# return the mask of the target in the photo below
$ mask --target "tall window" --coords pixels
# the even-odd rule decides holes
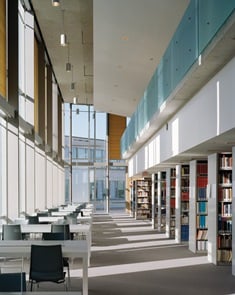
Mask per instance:
[[[107,147],[106,136],[107,132],[106,128],[107,124],[107,117],[106,113],[98,112],[94,111],[93,106],[81,105],[77,105],[65,104],[65,160],[68,164],[66,170],[66,180],[66,198],[69,202],[71,200],[74,202],[84,202],[91,201],[96,203],[96,209],[106,209],[107,185],[107,177],[109,177],[109,195],[111,199],[116,200],[125,199],[124,193],[125,191],[125,168],[121,167],[113,167],[107,172]]]

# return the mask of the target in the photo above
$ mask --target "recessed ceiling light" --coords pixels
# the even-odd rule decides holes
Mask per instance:
[[[122,39],[124,41],[128,41],[129,40],[128,36],[122,36],[121,40]]]

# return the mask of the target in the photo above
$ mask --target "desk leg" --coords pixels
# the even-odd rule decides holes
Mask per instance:
[[[88,295],[88,257],[83,257],[83,284],[82,282],[83,288],[83,295]]]
[[[91,242],[92,244],[91,239],[91,233],[88,233],[87,237],[88,239],[88,266],[90,266],[90,259],[91,253],[90,255],[91,246]]]

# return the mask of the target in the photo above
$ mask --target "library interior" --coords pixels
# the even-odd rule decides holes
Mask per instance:
[[[235,82],[235,0],[0,0],[0,293],[9,294],[78,294],[89,295],[164,294],[199,294],[227,295],[235,294],[235,218],[235,199]]]

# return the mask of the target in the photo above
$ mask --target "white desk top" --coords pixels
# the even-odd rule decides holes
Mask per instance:
[[[51,232],[51,224],[21,224],[21,229],[22,233],[36,233]],[[90,224],[70,224],[70,232],[73,233],[89,233],[91,232],[91,228]],[[2,233],[2,225],[0,225],[0,233]]]
[[[0,240],[0,257],[15,257],[30,258],[31,252],[31,244],[48,245],[56,244],[58,243],[62,245],[62,252],[64,257],[77,258],[81,258],[82,260],[83,277],[82,290],[83,290],[82,295],[88,295],[88,262],[90,253],[89,244],[87,240],[73,240],[59,241],[23,240],[14,240],[8,241],[4,240]],[[24,293],[27,294],[29,293]]]
[[[67,257],[75,258],[77,257],[84,258],[88,259],[89,251],[89,245],[87,240],[73,240],[57,241],[35,240],[0,240],[0,257],[30,257],[31,249],[31,245],[33,244],[42,245],[46,245],[61,244],[62,246],[62,251],[64,256]]]

